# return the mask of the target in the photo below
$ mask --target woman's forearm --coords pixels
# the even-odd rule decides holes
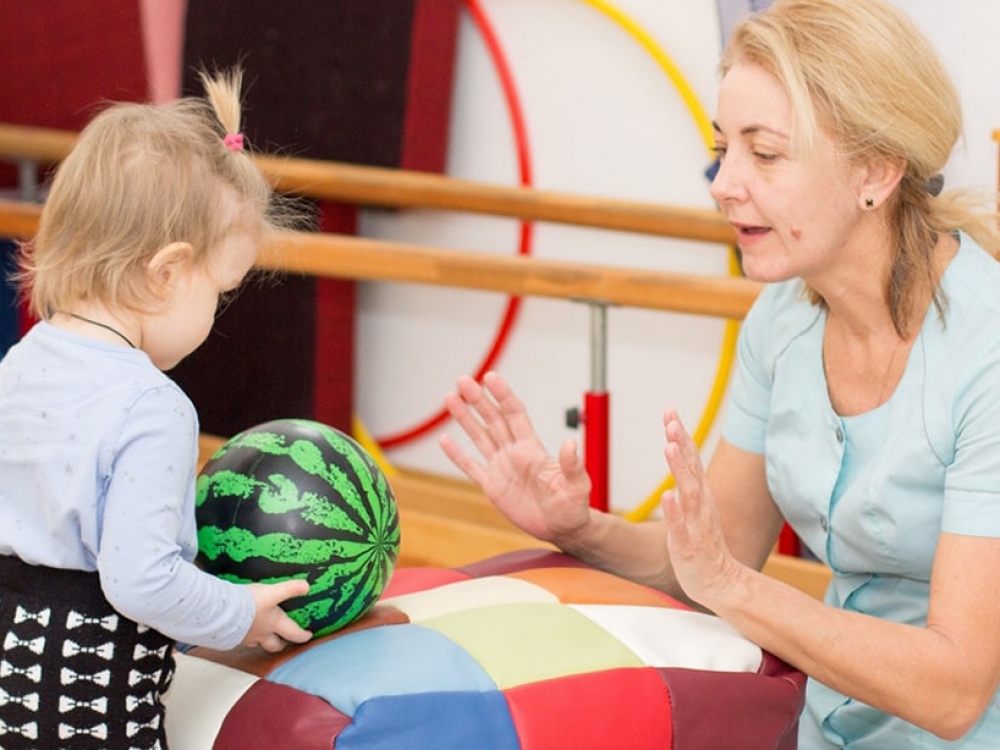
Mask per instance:
[[[612,513],[607,513],[591,509],[589,522],[571,538],[555,539],[555,543],[564,551],[600,569],[657,589],[683,601],[688,601],[673,575],[666,545],[664,528],[661,521],[650,521],[639,523],[630,522]]]
[[[985,666],[996,657],[988,653],[975,654],[947,630],[896,623],[863,614],[833,608],[769,576],[745,568],[733,590],[705,604],[751,640],[813,678],[861,702],[900,717],[948,740],[962,736],[978,719],[996,688],[995,670]]]

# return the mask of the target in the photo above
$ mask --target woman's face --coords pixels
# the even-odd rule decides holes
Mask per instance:
[[[834,270],[846,247],[853,241],[863,214],[861,173],[837,157],[833,142],[822,135],[815,157],[805,158],[795,153],[792,138],[793,119],[790,101],[778,80],[759,66],[740,62],[727,72],[720,87],[715,133],[720,165],[710,192],[736,231],[746,276],[765,283],[799,277],[810,281]]]

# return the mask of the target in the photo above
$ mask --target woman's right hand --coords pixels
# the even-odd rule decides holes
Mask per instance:
[[[569,440],[561,448],[557,459],[549,455],[539,439],[521,402],[502,378],[493,372],[484,375],[482,387],[472,377],[464,376],[457,381],[457,391],[446,395],[445,406],[482,456],[482,462],[476,460],[464,451],[450,435],[442,435],[440,444],[447,457],[472,481],[479,486],[494,505],[515,525],[532,536],[562,546],[563,540],[572,540],[586,525],[590,518],[589,500],[591,483],[577,450],[575,441]]]

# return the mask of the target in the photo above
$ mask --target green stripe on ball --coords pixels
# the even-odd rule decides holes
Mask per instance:
[[[197,480],[196,508],[199,548],[197,563],[208,572],[230,581],[271,583],[301,577],[310,583],[309,593],[282,604],[291,618],[318,636],[332,632],[362,617],[381,596],[393,572],[399,549],[400,534],[397,508],[389,482],[373,458],[351,437],[332,427],[311,420],[283,419],[260,424],[229,439],[206,463]]]

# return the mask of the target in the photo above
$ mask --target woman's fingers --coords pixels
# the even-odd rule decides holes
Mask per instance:
[[[456,392],[447,395],[444,403],[483,455],[488,458],[495,450],[511,441],[511,437],[500,410],[490,394],[486,392],[482,386],[471,377],[463,376],[458,379]]]
[[[482,386],[473,382],[476,388],[470,388],[468,392],[475,397],[469,401],[485,424],[490,436],[498,446],[513,443],[516,439],[509,422],[511,414],[520,410],[523,414],[523,407],[503,379],[494,373],[489,373],[484,377]]]
[[[448,458],[475,483],[483,487],[486,482],[494,484],[526,483],[537,480],[539,476],[531,467],[541,468],[547,461],[547,455],[532,426],[523,404],[500,376],[493,372],[485,374],[482,385],[469,376],[458,377],[455,391],[446,395],[444,400],[446,408],[469,438],[482,458],[482,462],[473,458],[450,436],[442,436],[438,442]]]
[[[667,411],[664,416],[664,425],[666,440],[664,454],[674,478],[675,488],[664,493],[661,504],[670,534],[671,555],[685,559],[695,557],[704,552],[708,530],[704,524],[710,520],[712,510],[706,506],[706,491],[704,474],[698,449],[688,434],[674,411]]]
[[[523,404],[504,380],[497,373],[490,372],[484,376],[482,385],[469,376],[461,376],[457,382],[457,392],[446,396],[445,403],[447,408],[487,460],[494,450],[524,440],[535,439],[535,432]]]
[[[586,473],[585,469],[580,458],[578,447],[575,440],[569,439],[561,444],[558,456],[560,467],[567,478],[574,479]]]
[[[504,437],[513,440],[534,439],[536,435],[533,425],[523,404],[503,378],[495,372],[488,372],[483,379],[483,385],[488,391],[499,408],[497,426],[502,426],[502,433]]]
[[[700,509],[703,500],[705,479],[699,451],[696,445],[687,433],[675,412],[669,410],[664,416],[664,422],[666,439],[665,456],[674,478],[681,510],[686,513],[695,512]]]
[[[472,411],[466,398],[460,393],[446,393],[445,400],[446,408],[483,456],[488,459],[496,449],[496,444],[483,424]]]
[[[456,391],[445,395],[446,408],[469,438],[484,460],[485,464],[475,461],[451,436],[443,435],[438,442],[448,458],[474,482],[482,486],[487,477],[487,467],[496,454],[513,443],[514,438],[507,424],[507,418],[497,402],[497,395],[486,389],[469,376],[461,376],[456,382]],[[490,384],[498,389],[501,396],[513,400],[517,407],[520,403],[499,376],[488,377]]]
[[[471,481],[481,487],[486,478],[485,473],[485,467],[466,453],[450,435],[444,434],[439,439],[439,444],[445,454],[459,470],[463,472]]]

